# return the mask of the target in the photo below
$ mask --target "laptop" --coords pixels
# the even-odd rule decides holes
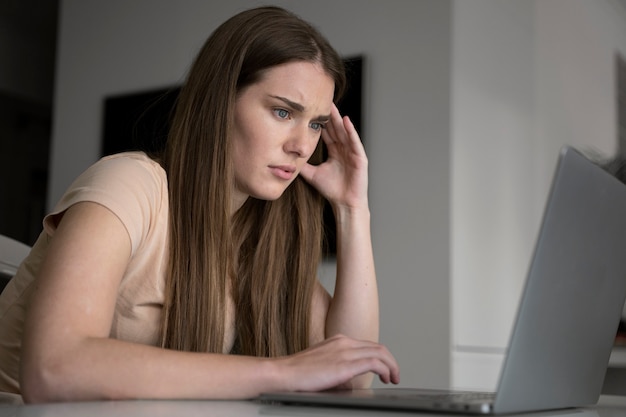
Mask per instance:
[[[260,400],[274,403],[319,405],[421,411],[456,412],[470,414],[497,414],[581,407],[596,404],[599,398],[626,296],[626,186],[573,148],[566,146],[561,150],[538,237],[495,393],[481,393],[399,388],[381,388],[366,390],[312,392],[274,392],[261,395]]]

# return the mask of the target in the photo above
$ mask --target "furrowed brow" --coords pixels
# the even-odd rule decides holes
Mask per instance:
[[[297,111],[301,113],[305,111],[305,107],[301,104],[293,101],[284,97],[280,96],[271,95],[270,97],[280,100],[288,106]],[[330,115],[320,115],[315,118],[315,121],[325,123],[330,120]]]
[[[295,110],[300,112],[304,112],[305,108],[302,104],[295,102],[284,97],[271,95],[271,97],[279,100],[283,102]]]

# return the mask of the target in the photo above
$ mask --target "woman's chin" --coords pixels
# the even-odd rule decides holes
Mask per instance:
[[[255,198],[261,200],[270,201],[274,201],[279,199],[283,194],[285,190],[284,189],[282,190],[278,190],[266,191],[252,196]]]

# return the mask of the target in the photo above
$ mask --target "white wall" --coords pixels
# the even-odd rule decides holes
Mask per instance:
[[[523,2],[512,0],[456,0],[454,4],[453,33],[452,176],[451,256],[453,321],[452,330],[452,384],[459,387],[493,389],[495,385],[541,218],[559,148],[567,143],[584,150],[595,149],[608,156],[613,154],[617,144],[617,129],[614,67],[615,52],[626,50],[626,22],[624,9],[612,0],[597,1],[575,0],[536,0]]]
[[[362,53],[367,58],[365,96],[364,139],[370,160],[370,191],[375,255],[381,295],[382,341],[390,347],[400,362],[403,385],[447,386],[449,382],[449,210],[450,204],[449,129],[451,2],[440,0],[401,1],[321,0],[306,3],[281,0],[273,3],[287,7],[318,26],[343,55]],[[180,82],[195,53],[209,33],[221,22],[236,12],[262,2],[247,0],[232,0],[227,3],[192,0],[173,2],[165,0],[65,0],[61,9],[49,204],[53,205],[75,176],[97,159],[100,145],[102,101],[106,95],[159,87]]]
[[[532,232],[526,225],[529,221],[528,203],[532,193],[532,182],[527,181],[533,172],[528,163],[533,151],[533,125],[534,7],[532,1],[492,1],[471,0],[454,2],[453,47],[452,152],[451,156],[452,186],[451,242],[453,333],[453,383],[458,386],[474,385],[478,379],[494,379],[499,368],[489,364],[494,360],[487,354],[506,346],[508,331],[525,269]]]

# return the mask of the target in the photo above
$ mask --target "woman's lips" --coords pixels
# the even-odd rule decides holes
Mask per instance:
[[[285,180],[291,180],[293,177],[296,170],[293,166],[282,165],[280,166],[270,166],[270,169],[273,174],[274,175],[279,178]]]

